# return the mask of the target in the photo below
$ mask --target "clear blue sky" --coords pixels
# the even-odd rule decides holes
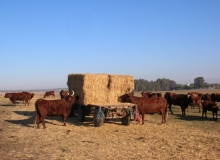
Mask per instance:
[[[131,75],[136,79],[140,78],[154,81],[160,78],[166,78],[174,81],[179,84],[194,83],[194,79],[198,77],[203,77],[207,83],[220,82],[220,0],[127,0],[39,0],[35,1],[29,0],[0,0],[0,53],[1,57],[0,70],[0,90],[8,89],[12,90],[19,89],[23,90],[34,89],[43,89],[67,87],[67,75],[73,73],[101,73]]]

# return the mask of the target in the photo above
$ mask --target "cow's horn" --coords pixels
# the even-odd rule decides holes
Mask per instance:
[[[74,94],[74,91],[72,89],[72,95],[71,96],[75,95]]]

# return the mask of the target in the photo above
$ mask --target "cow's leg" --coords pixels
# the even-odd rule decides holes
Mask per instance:
[[[35,117],[36,121],[38,130],[40,127],[39,128],[40,119],[39,121],[39,116],[40,115],[36,114],[36,119]]]
[[[64,124],[65,127],[66,125],[66,120],[67,116],[62,116]]]
[[[185,113],[185,106],[181,106],[182,113],[182,117],[183,116],[187,115]]]
[[[43,126],[45,130],[45,128],[46,128],[44,120],[44,116],[41,116],[40,118]]]
[[[24,106],[26,106],[28,102],[26,101],[28,100],[23,100],[24,104]]]
[[[200,103],[197,103],[199,109],[199,113],[201,113],[201,107]]]
[[[16,100],[14,98],[13,101],[14,106],[16,106]]]
[[[142,114],[142,124],[144,124],[144,119],[145,113],[144,112],[140,113]]]
[[[172,104],[169,104],[169,109],[171,113],[172,115],[173,113],[171,109]]]
[[[162,118],[161,124],[165,123],[165,115],[164,110],[161,110],[161,114]]]
[[[214,121],[214,111],[212,111],[213,119]]]

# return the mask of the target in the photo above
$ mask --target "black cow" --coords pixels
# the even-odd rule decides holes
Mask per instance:
[[[185,113],[185,109],[188,107],[189,103],[193,103],[194,99],[193,96],[185,94],[179,94],[168,92],[166,92],[164,96],[165,100],[166,99],[169,106],[169,109],[172,115],[173,113],[171,109],[172,104],[175,105],[176,105],[180,106],[182,111],[182,115],[186,115]]]

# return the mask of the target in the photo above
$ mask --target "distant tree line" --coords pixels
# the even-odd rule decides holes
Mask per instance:
[[[184,84],[186,85],[178,84],[175,81],[164,78],[160,79],[160,78],[155,81],[150,81],[143,79],[135,79],[134,82],[134,87],[135,91],[164,91],[181,90],[197,89],[204,88],[219,88],[219,84],[208,84],[206,83],[204,78],[202,77],[198,77],[194,79],[194,83],[190,84]]]

